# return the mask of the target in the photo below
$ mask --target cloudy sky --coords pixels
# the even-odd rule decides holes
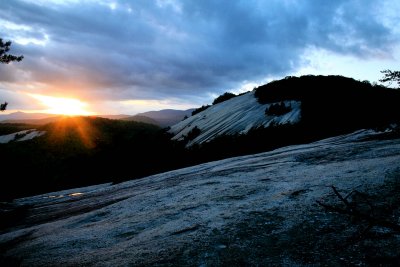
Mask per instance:
[[[382,77],[380,70],[387,69],[400,70],[400,2],[395,0],[211,0],[5,0],[0,2],[0,38],[13,41],[11,53],[25,56],[23,62],[0,66],[0,102],[9,101],[9,112],[17,110],[36,111],[52,109],[51,105],[64,105],[96,113],[119,114],[133,114],[143,111],[169,108],[185,109],[212,102],[213,98],[224,92],[243,92],[273,79],[278,79],[290,75],[313,74],[339,74],[361,80],[377,81]],[[70,102],[58,98],[68,98]]]

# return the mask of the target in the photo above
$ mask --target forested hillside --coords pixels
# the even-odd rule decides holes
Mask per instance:
[[[84,117],[75,117],[71,118],[65,118],[57,122],[48,124],[36,129],[46,131],[45,135],[23,142],[11,142],[7,144],[0,144],[0,157],[2,176],[2,185],[0,191],[1,199],[47,192],[62,189],[106,182],[115,182],[144,176],[172,169],[176,166],[181,166],[180,160],[173,156],[174,151],[180,151],[161,128],[153,125],[143,123]],[[9,129],[19,129],[31,128],[21,125],[14,125],[2,124],[0,128]]]

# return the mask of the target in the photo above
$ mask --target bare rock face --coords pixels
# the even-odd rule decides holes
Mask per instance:
[[[350,213],[327,212],[317,201],[340,210],[347,210],[346,206],[332,190],[332,184],[343,197],[352,192],[346,199],[355,210],[395,225],[400,224],[400,139],[389,139],[379,134],[367,131],[360,131],[350,135],[336,137],[305,145],[292,146],[265,153],[222,160],[144,178],[115,185],[107,184],[59,192],[16,200],[12,203],[2,203],[2,228],[0,236],[1,265],[44,266],[62,265],[75,266],[195,265],[199,266],[232,265],[377,265],[397,265],[400,260],[400,235],[396,230]]]
[[[37,131],[36,129],[32,129],[30,130],[25,130],[10,134],[0,136],[0,143],[8,143],[12,141],[17,141],[17,142],[30,140],[34,138],[39,137],[45,134],[47,132],[43,131]]]
[[[286,105],[291,108],[282,114],[266,115],[264,111],[274,105],[272,104],[259,104],[254,95],[254,91],[252,91],[209,107],[205,110],[186,119],[172,126],[169,132],[174,135],[173,140],[184,140],[190,133],[194,129],[198,129],[200,133],[188,142],[188,146],[195,144],[200,144],[211,140],[218,136],[225,135],[240,134],[244,134],[255,128],[262,127],[268,127],[274,124],[279,125],[290,124],[294,124],[300,121],[301,115],[301,105],[300,101],[286,101],[277,103]]]

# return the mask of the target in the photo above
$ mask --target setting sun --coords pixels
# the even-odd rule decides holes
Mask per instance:
[[[91,115],[94,113],[86,110],[88,104],[79,100],[70,98],[55,97],[47,96],[36,94],[28,94],[32,97],[40,101],[40,103],[49,108],[44,112],[53,114],[72,115]]]

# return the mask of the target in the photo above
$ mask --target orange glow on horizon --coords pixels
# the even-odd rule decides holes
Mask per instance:
[[[71,118],[66,117],[59,120],[50,126],[53,127],[52,135],[50,136],[50,140],[57,143],[61,141],[67,140],[71,136],[77,136],[82,143],[86,148],[95,148],[96,144],[95,140],[98,135],[98,130],[90,121],[91,118],[85,117],[81,117],[78,116],[74,117],[69,117]]]
[[[49,109],[43,111],[43,112],[52,114],[56,114],[72,116],[77,115],[92,115],[95,113],[90,111],[86,110],[88,104],[77,99],[58,97],[47,96],[38,94],[27,94],[30,96],[39,101],[43,105]]]

